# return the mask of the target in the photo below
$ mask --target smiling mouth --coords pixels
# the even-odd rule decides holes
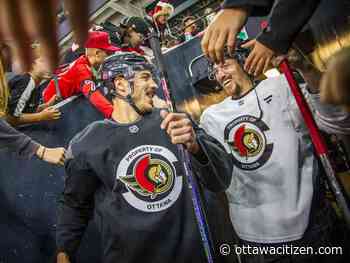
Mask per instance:
[[[223,82],[223,87],[225,87],[231,84],[232,80],[233,79],[228,79]]]
[[[155,95],[155,91],[151,90],[147,90],[149,91],[146,91],[146,96],[152,100]]]

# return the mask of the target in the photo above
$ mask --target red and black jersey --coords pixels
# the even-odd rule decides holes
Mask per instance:
[[[62,98],[65,99],[74,95],[82,94],[89,99],[92,104],[101,112],[103,113],[104,117],[109,118],[113,111],[113,107],[111,103],[105,98],[99,90],[96,90],[95,84],[93,80],[93,75],[90,63],[85,55],[83,55],[69,65],[66,70],[57,75],[58,90],[59,89]],[[44,90],[43,95],[44,102],[48,102],[56,93],[56,88],[55,81],[51,80],[46,89]]]

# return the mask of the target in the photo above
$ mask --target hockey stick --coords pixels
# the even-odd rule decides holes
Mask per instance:
[[[343,192],[342,187],[333,168],[331,164],[329,155],[328,150],[323,138],[320,133],[314,119],[309,107],[292,72],[286,58],[280,63],[280,68],[285,75],[288,82],[293,95],[296,101],[304,120],[306,125],[308,128],[312,142],[315,148],[316,153],[320,160],[326,173],[329,184],[331,189],[334,194],[339,207],[344,216],[348,228],[350,228],[350,212],[348,203],[346,195]]]
[[[201,238],[204,250],[208,263],[213,263],[213,249],[211,243],[209,228],[204,212],[203,207],[203,202],[200,195],[197,181],[195,177],[192,173],[189,155],[187,151],[183,146],[184,145],[179,145],[178,148],[183,165],[186,178],[191,192],[191,196],[194,209],[195,215]],[[160,76],[160,80],[161,84],[167,105],[170,112],[176,112],[175,103],[169,88],[167,74],[164,64],[159,39],[156,33],[153,28],[150,28],[150,32],[149,41],[151,48],[154,54],[155,63],[159,70]]]

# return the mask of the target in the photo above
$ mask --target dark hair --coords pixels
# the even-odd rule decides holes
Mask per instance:
[[[189,16],[185,17],[182,21],[182,25],[184,26],[187,21],[190,20],[196,20],[196,17],[192,16]]]

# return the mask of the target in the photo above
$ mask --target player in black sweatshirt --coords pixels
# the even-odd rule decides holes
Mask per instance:
[[[153,108],[153,97],[155,93],[156,84],[152,76],[151,66],[142,57],[129,53],[111,56],[103,65],[103,78],[107,87],[114,93],[114,110],[111,120],[95,122],[88,126],[71,141],[69,149],[69,159],[66,163],[66,175],[64,192],[59,210],[57,232],[57,243],[58,249],[57,262],[62,263],[73,262],[82,237],[90,219],[95,216],[102,238],[102,263],[134,263],[138,262],[151,263],[197,263],[206,261],[197,227],[190,194],[176,144],[184,144],[190,153],[193,170],[198,176],[203,184],[211,190],[216,192],[225,190],[229,184],[232,171],[232,164],[229,157],[219,143],[194,126],[186,114],[164,112]]]

